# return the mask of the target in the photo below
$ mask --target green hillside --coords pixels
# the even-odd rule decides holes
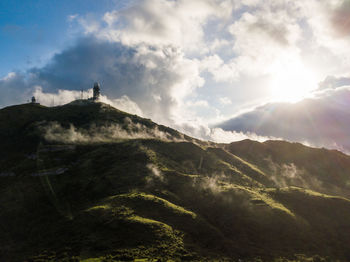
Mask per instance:
[[[350,157],[338,151],[334,150],[311,148],[298,143],[291,143],[284,141],[267,141],[263,143],[247,140],[237,142],[223,146],[228,152],[239,155],[247,161],[256,165],[266,172],[270,174],[278,187],[294,185],[307,188],[327,194],[338,195],[350,198],[350,177],[349,173],[350,163]]]
[[[247,140],[226,145],[200,141],[184,135],[170,128],[156,124],[149,120],[125,113],[102,103],[89,103],[79,101],[63,106],[49,108],[32,103],[0,109],[0,137],[1,141],[0,160],[0,261],[218,261],[350,261],[350,157],[337,151],[310,148],[302,145],[279,141],[256,142]]]

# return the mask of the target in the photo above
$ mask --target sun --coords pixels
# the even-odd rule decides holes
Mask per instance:
[[[290,102],[297,102],[310,95],[311,91],[316,89],[318,85],[317,78],[315,72],[298,61],[290,60],[284,63],[278,62],[272,67],[271,73],[271,79],[269,88],[271,97],[273,101]]]

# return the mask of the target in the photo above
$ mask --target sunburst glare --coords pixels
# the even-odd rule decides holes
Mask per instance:
[[[276,101],[291,102],[296,102],[310,95],[310,92],[318,87],[318,82],[317,77],[315,72],[309,68],[299,61],[288,60],[287,62],[283,61],[284,62],[279,61],[272,66],[271,71],[271,75],[270,88],[269,88],[272,100]]]

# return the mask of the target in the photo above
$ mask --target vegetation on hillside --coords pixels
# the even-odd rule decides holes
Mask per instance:
[[[2,142],[0,156],[0,247],[0,259],[4,261],[214,261],[350,261],[350,227],[350,157],[339,152],[312,148],[280,141],[256,142],[247,140],[226,145],[200,141],[184,135],[170,128],[158,125],[149,120],[125,113],[101,103],[73,104],[50,108],[34,104],[19,105],[0,110],[0,138]]]

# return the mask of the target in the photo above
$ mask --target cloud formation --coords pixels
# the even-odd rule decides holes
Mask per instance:
[[[130,118],[126,117],[123,124],[116,124],[101,126],[92,125],[87,129],[78,129],[72,125],[68,128],[64,128],[59,123],[55,122],[45,123],[45,126],[39,127],[43,132],[44,138],[49,141],[65,143],[89,143],[114,142],[122,139],[136,139],[140,138],[147,139],[158,139],[166,141],[184,141],[184,139],[172,136],[171,134],[160,130],[156,127],[152,128],[147,127],[139,123],[133,123]]]
[[[348,85],[350,86],[350,77],[344,77],[327,76],[326,79],[320,82],[318,90],[333,89]]]
[[[102,84],[103,92],[115,105],[124,107],[132,102],[136,103],[133,111],[152,118],[163,123],[171,122],[177,108],[181,103],[181,99],[193,90],[201,86],[203,81],[199,74],[196,62],[186,58],[176,48],[168,47],[161,49],[142,46],[135,48],[128,47],[118,43],[112,43],[98,40],[92,37],[82,39],[74,46],[54,56],[49,64],[41,68],[32,68],[26,75],[13,73],[0,81],[0,90],[4,93],[12,96],[13,100],[20,100],[24,96],[18,95],[14,91],[22,92],[26,90],[27,98],[31,92],[44,99],[43,103],[50,105],[52,98],[49,103],[43,95],[45,93],[59,92],[61,94],[56,99],[56,103],[74,99],[80,98],[80,90],[90,88],[93,82],[98,81]],[[11,100],[4,96],[1,104],[8,104]],[[38,91],[38,86],[42,88],[42,92]]]
[[[140,44],[145,44],[153,46],[167,46],[169,45],[179,47],[188,52],[203,53],[207,48],[204,42],[204,26],[210,18],[220,17],[221,18],[229,16],[233,7],[232,1],[207,0],[199,1],[193,1],[179,0],[175,1],[159,0],[142,0],[128,8],[121,10],[117,10],[105,13],[103,20],[106,23],[100,23],[98,28],[94,32],[100,38],[122,43],[129,46],[134,46]],[[90,32],[89,22],[85,25]]]
[[[43,92],[42,87],[35,85],[33,94],[40,103],[46,106],[54,106],[63,105],[71,102],[78,99],[85,99],[89,98],[93,96],[93,92],[92,88],[83,91],[67,90],[62,90],[60,89],[56,92],[51,93],[47,92]],[[143,113],[136,103],[129,98],[128,96],[124,95],[119,98],[113,99],[109,99],[106,95],[101,95],[100,100],[101,102],[109,104],[118,109],[132,114],[136,114],[143,117]]]
[[[350,101],[350,86],[344,86],[336,88],[330,89],[316,94],[314,98],[306,99],[297,103],[272,103],[258,107],[251,111],[240,115],[218,125],[225,130],[232,130],[238,132],[253,132],[262,136],[274,136],[289,140],[308,144],[314,146],[332,148],[341,150],[350,153],[350,124],[350,105],[348,101]]]

